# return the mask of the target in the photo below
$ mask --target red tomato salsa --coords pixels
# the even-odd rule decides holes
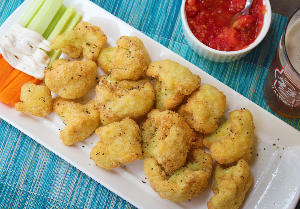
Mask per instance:
[[[254,42],[263,27],[264,17],[266,10],[262,0],[253,0],[249,15],[245,15],[238,18],[236,22],[231,25],[231,21],[234,15],[241,11],[244,7],[246,3],[246,0],[186,0],[185,11],[186,11],[187,21],[192,32],[199,41],[208,46],[214,49],[222,51],[236,51],[245,48],[253,42]]]

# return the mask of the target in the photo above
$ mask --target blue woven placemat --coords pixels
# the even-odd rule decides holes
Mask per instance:
[[[136,208],[129,203],[113,193],[42,146],[3,120],[0,120],[0,208],[120,208]],[[271,27],[267,36],[259,46],[244,58],[236,62],[223,64],[210,62],[200,57],[190,49],[183,36],[179,12],[182,0],[172,0],[168,1],[162,0],[97,0],[93,2],[178,54],[265,109],[274,114],[267,105],[263,96],[263,86],[269,67],[286,20],[286,18],[279,15],[273,14]],[[1,0],[0,5],[0,25],[23,1],[21,0]],[[300,119],[287,119],[277,116],[294,127],[300,131]]]

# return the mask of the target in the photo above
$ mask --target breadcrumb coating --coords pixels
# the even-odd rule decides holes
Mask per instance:
[[[50,70],[52,70],[63,64],[70,62],[69,61],[65,59],[59,59],[55,60],[52,64],[52,69]],[[50,71],[49,70],[47,71],[46,72],[46,73]]]
[[[191,148],[197,149],[195,148],[200,148],[204,147],[203,142],[202,143],[204,136],[205,135],[199,132],[194,132],[196,133],[196,137],[192,142]]]
[[[72,145],[76,143],[84,140],[90,136],[94,131],[97,127],[99,122],[99,114],[95,104],[94,100],[90,101],[88,104],[84,105],[79,104],[67,99],[59,98],[55,98],[53,102],[53,109],[55,113],[59,116],[66,125],[65,129],[60,131],[60,137],[65,145]]]
[[[120,80],[128,79],[129,80],[138,80],[140,77],[145,76],[146,71],[150,63],[150,57],[142,41],[138,37],[134,36],[121,36],[116,42],[116,48],[114,52],[113,67],[111,72],[112,76]]]
[[[150,183],[151,187],[159,194],[161,198],[169,200],[173,202],[181,202],[185,201],[190,200],[198,195],[206,188],[207,184],[212,172],[213,160],[209,154],[204,152],[204,150],[200,149],[195,149],[190,151],[188,155],[188,159],[185,165],[177,170],[171,175],[167,175],[163,169],[159,164],[155,158],[148,158],[144,161],[144,165],[143,169],[146,177]]]
[[[101,50],[97,62],[100,67],[105,73],[110,74],[113,68],[113,62],[115,55],[116,47],[110,47],[102,49]]]
[[[209,202],[207,203],[208,209],[217,209],[221,208],[228,209],[238,209],[242,204],[245,198],[247,192],[251,186],[253,182],[252,175],[250,171],[250,167],[245,160],[238,161],[236,166],[233,166],[226,169],[223,169],[221,165],[217,164],[215,171],[213,188],[212,188],[215,195],[211,198]]]
[[[195,132],[191,129],[181,116],[173,111],[167,110],[161,112],[157,109],[152,111],[148,114],[147,119],[141,126],[142,134],[142,140],[143,158],[148,158],[155,157],[158,162],[164,169],[167,174],[173,172],[179,168],[184,164],[186,160],[187,154],[192,144],[192,142],[196,140],[196,136]]]
[[[217,129],[214,133],[210,134],[204,136],[203,142],[204,146],[208,147],[212,156],[218,163],[223,164],[229,164],[237,161],[244,158],[248,162],[252,156],[254,132],[255,126],[254,128],[253,117],[250,111],[246,109],[241,109],[239,110],[235,110],[230,113],[229,118],[226,122]]]
[[[96,98],[97,106],[100,112],[100,116],[101,122],[104,125],[114,122],[119,121],[127,117],[131,117],[133,119],[138,119],[145,115],[152,110],[155,97],[153,87],[149,79],[143,79],[136,81],[123,80],[121,81],[117,79],[110,75],[106,75],[101,77],[99,83],[96,88]]]
[[[78,61],[57,60],[53,62],[52,69],[47,71],[45,75],[45,83],[49,89],[63,98],[70,99],[74,99],[79,98],[85,95],[90,88],[95,84],[97,72],[97,67],[96,63],[90,60]]]
[[[96,129],[96,133],[99,137],[99,141],[97,143],[93,148],[90,154],[93,161],[99,166],[110,170],[116,167],[120,166],[121,163],[127,164],[135,161],[141,158],[142,154],[141,142],[141,138],[139,128],[135,121],[128,117],[119,122],[115,122],[103,127]]]
[[[23,113],[28,113],[34,116],[44,117],[48,115],[52,110],[52,100],[51,91],[46,86],[42,85],[36,85],[30,82],[22,85],[20,99],[22,101],[15,104],[15,109]]]
[[[150,64],[146,74],[154,78],[154,87],[156,95],[156,108],[161,110],[172,109],[176,107],[177,105],[181,103],[185,95],[189,95],[199,87],[201,82],[201,78],[197,75],[193,74],[188,68],[179,64],[174,61],[168,59],[166,60],[157,61],[150,63]]]
[[[97,60],[101,48],[106,44],[107,40],[106,36],[101,29],[101,28],[84,21],[82,21],[72,30],[58,36],[53,40],[50,46],[53,49],[60,49],[71,58],[74,59],[80,58],[81,54],[83,54],[83,57],[89,60]]]
[[[199,90],[193,93],[193,95],[188,99],[187,104],[181,106],[179,110],[179,114],[184,117],[186,121],[191,127],[200,132],[204,134],[213,133],[217,129],[218,125],[218,118],[222,117],[226,108],[226,96],[220,91],[215,87],[209,84],[205,84],[200,86]]]

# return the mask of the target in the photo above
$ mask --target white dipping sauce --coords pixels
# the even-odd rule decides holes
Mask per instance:
[[[0,38],[0,52],[6,61],[13,67],[21,71],[38,79],[44,79],[44,70],[47,69],[50,60],[48,56],[44,51],[51,51],[50,42],[44,39],[42,35],[36,32],[26,28],[17,23],[12,26],[12,31],[8,32],[5,36]]]
[[[295,70],[300,74],[300,19],[297,19],[288,29],[285,38],[285,42],[287,54],[290,61]]]

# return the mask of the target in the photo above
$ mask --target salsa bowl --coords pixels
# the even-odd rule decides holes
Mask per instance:
[[[237,60],[243,57],[259,44],[263,40],[267,33],[270,27],[272,17],[271,6],[269,0],[262,0],[265,7],[266,11],[264,15],[264,20],[262,28],[259,34],[256,38],[254,42],[253,42],[245,48],[237,51],[222,51],[214,49],[204,44],[195,37],[191,30],[187,21],[187,17],[186,13],[185,6],[187,0],[182,0],[181,13],[183,32],[185,36],[186,40],[188,44],[192,49],[195,52],[205,59],[216,62],[229,62]]]

